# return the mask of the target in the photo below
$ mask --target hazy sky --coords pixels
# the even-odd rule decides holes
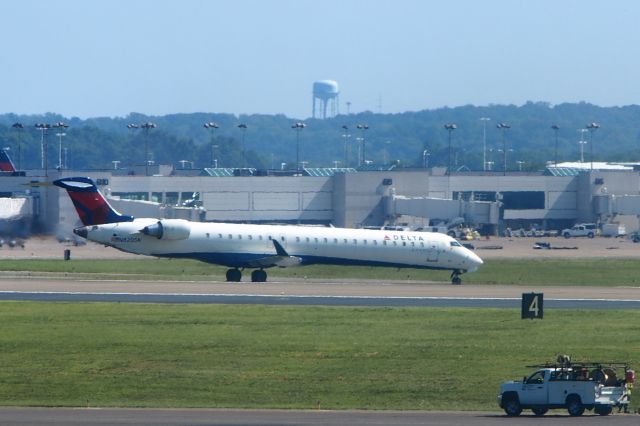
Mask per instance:
[[[314,80],[335,79],[340,85],[341,112],[346,112],[345,102],[351,102],[351,111],[400,112],[470,104],[521,104],[529,100],[556,103],[584,101],[603,106],[637,104],[640,100],[640,0],[467,0],[384,0],[254,0],[205,1],[201,0],[1,0],[0,5],[0,113],[60,113],[70,117],[123,116],[133,111],[153,115],[188,112],[282,113],[299,119],[311,116],[311,90]]]

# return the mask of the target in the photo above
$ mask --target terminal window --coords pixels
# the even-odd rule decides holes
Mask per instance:
[[[504,208],[510,210],[545,209],[545,196],[544,191],[514,191],[512,192],[502,192],[502,200]]]

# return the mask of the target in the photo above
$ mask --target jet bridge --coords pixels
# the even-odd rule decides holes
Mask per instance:
[[[450,221],[456,218],[462,217],[466,223],[473,224],[477,226],[497,226],[499,221],[499,203],[487,201],[470,201],[446,199],[429,197],[409,197],[398,195],[392,192],[390,195],[385,197],[385,213],[387,218],[391,219],[402,215],[409,216]]]

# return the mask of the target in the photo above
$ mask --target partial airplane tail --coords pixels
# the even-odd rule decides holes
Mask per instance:
[[[59,187],[66,189],[75,207],[82,222],[85,226],[90,225],[98,225],[107,223],[126,222],[135,220],[132,216],[124,215],[120,214],[111,206],[100,192],[95,184],[90,178],[84,177],[70,177],[54,181],[53,184]]]
[[[11,159],[8,154],[4,149],[0,149],[0,171],[5,172],[16,172],[16,169]]]

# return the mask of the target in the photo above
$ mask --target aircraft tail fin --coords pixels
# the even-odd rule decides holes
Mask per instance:
[[[133,221],[134,217],[127,215],[122,215],[113,208],[99,191],[96,185],[90,178],[84,177],[69,177],[54,181],[53,184],[64,189],[66,189],[75,207],[82,222],[85,226],[90,225],[96,225],[108,223],[125,222]]]
[[[0,171],[5,172],[14,172],[17,170],[16,169],[8,153],[4,149],[0,149]]]

